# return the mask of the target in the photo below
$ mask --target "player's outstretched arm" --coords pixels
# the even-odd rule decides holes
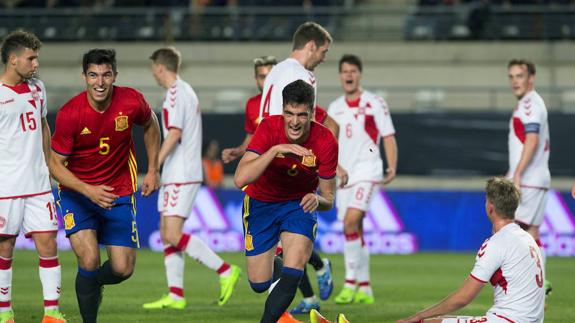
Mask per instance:
[[[112,193],[113,188],[105,185],[95,186],[86,183],[77,178],[73,173],[69,171],[65,164],[67,157],[59,154],[53,151],[50,155],[49,167],[51,175],[61,184],[88,197],[93,202],[103,208],[109,209],[113,206],[115,201],[119,196]]]
[[[439,303],[430,307],[411,316],[409,318],[398,320],[397,323],[417,323],[424,319],[431,318],[446,314],[451,313],[466,306],[468,304],[478,295],[484,285],[485,284],[469,276],[458,290],[448,296]]]
[[[226,164],[243,156],[249,143],[250,142],[253,135],[248,133],[245,137],[243,141],[239,146],[231,148],[227,148],[222,151],[222,156],[221,154],[222,161]]]
[[[293,154],[299,156],[314,156],[308,149],[296,144],[281,144],[279,145],[273,146],[264,153],[260,155],[251,151],[247,151],[242,158],[239,163],[234,176],[234,184],[240,189],[252,183],[257,180],[276,156],[278,153],[287,154]]]
[[[525,137],[525,141],[521,155],[520,160],[513,175],[513,181],[516,187],[520,187],[522,173],[531,161],[536,149],[539,142],[539,134],[535,133],[527,133]]]
[[[336,182],[335,178],[327,179],[319,178],[319,194],[313,193],[309,193],[304,196],[301,201],[300,204],[305,212],[313,212],[317,210],[323,211],[331,209],[333,207],[334,199],[334,194],[336,187]]]
[[[397,142],[396,144],[395,136],[387,136],[383,138],[384,149],[386,158],[387,166],[383,183],[384,185],[390,183],[394,178],[396,174],[398,153]]]
[[[144,140],[148,161],[148,170],[145,176],[142,184],[141,191],[143,196],[149,196],[151,193],[159,188],[160,181],[159,168],[160,135],[159,123],[156,116],[153,112],[150,119],[144,126]]]

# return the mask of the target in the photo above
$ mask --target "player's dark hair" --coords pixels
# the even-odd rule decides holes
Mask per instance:
[[[116,53],[114,49],[92,49],[84,54],[82,62],[83,66],[83,70],[84,74],[87,72],[89,65],[93,64],[96,65],[108,64],[111,68],[115,75],[117,72]]]
[[[519,190],[515,187],[514,183],[502,177],[493,177],[488,179],[485,190],[487,200],[493,204],[497,212],[501,217],[509,219],[515,219],[515,212],[518,206],[520,198]]]
[[[310,112],[312,111],[314,106],[315,98],[314,88],[309,84],[302,80],[297,80],[287,85],[286,85],[282,91],[283,101],[283,105],[284,107],[289,104],[303,104],[307,105]]]
[[[264,56],[258,57],[253,59],[254,66],[254,70],[256,73],[257,75],[257,69],[258,67],[272,65],[272,66],[277,64],[277,61],[275,57],[270,55],[266,56]]]
[[[342,64],[346,63],[357,66],[359,72],[362,72],[362,68],[363,68],[361,59],[357,56],[352,54],[346,54],[341,57],[341,58],[339,62],[339,72],[341,72]]]
[[[292,50],[302,49],[309,41],[313,41],[317,47],[321,47],[327,42],[331,43],[333,40],[330,34],[325,28],[318,24],[314,22],[305,22],[299,26],[293,36],[293,43]]]
[[[508,69],[513,66],[519,65],[519,66],[523,65],[527,67],[528,75],[536,75],[536,69],[535,65],[532,61],[524,59],[513,59],[509,61],[508,65]]]
[[[166,48],[161,48],[155,51],[150,57],[150,58],[155,64],[159,64],[163,65],[170,71],[176,73],[178,72],[181,61],[181,53],[174,47],[164,47]]]
[[[0,53],[1,51],[1,60],[3,64],[7,64],[9,56],[12,54],[20,52],[26,48],[28,48],[34,51],[38,51],[42,45],[41,41],[38,39],[36,35],[30,32],[20,30],[12,32],[5,37],[2,43]]]

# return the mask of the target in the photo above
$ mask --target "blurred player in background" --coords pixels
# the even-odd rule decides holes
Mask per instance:
[[[12,281],[12,259],[15,242],[20,230],[24,231],[26,237],[33,239],[39,256],[39,273],[43,291],[45,313],[42,322],[66,322],[59,310],[59,303],[61,284],[61,272],[57,252],[56,238],[58,223],[50,182],[47,162],[50,155],[50,129],[46,119],[47,109],[46,90],[42,81],[37,78],[39,64],[38,57],[42,44],[33,33],[17,31],[6,35],[0,50],[2,62],[6,67],[0,77],[0,165],[0,256],[0,322],[15,322],[11,303]]]
[[[245,108],[245,118],[244,127],[246,134],[243,142],[239,146],[231,148],[227,148],[222,151],[222,160],[224,163],[228,163],[238,158],[242,157],[261,119],[259,117],[259,112],[263,86],[267,75],[268,75],[272,68],[277,62],[275,57],[271,56],[261,56],[263,57],[258,57],[253,60],[254,66],[256,84],[260,93],[252,97],[247,100]]]
[[[311,121],[315,99],[313,87],[302,80],[297,80],[285,87],[282,94],[284,109],[283,116],[272,116],[263,120],[259,126],[236,170],[234,181],[238,188],[245,188],[246,195],[243,208],[248,277],[253,290],[260,293],[268,290],[272,284],[272,264],[278,241],[282,244],[284,261],[279,281],[268,297],[261,322],[274,322],[278,321],[293,299],[305,266],[311,255],[317,227],[316,210],[329,210],[333,205],[333,196],[337,163],[337,142],[328,130],[320,125]],[[315,194],[319,184],[319,193]]]
[[[541,261],[541,250],[533,238],[516,224],[514,219],[520,196],[518,189],[511,181],[503,178],[491,178],[487,181],[485,210],[488,217],[493,226],[493,235],[484,241],[477,254],[475,264],[470,274],[459,289],[452,293],[439,303],[417,313],[409,318],[397,321],[399,323],[438,322],[451,323],[494,322],[500,323],[519,322],[543,322],[544,312],[545,291],[543,287],[545,274]],[[494,304],[487,312],[485,316],[479,317],[436,317],[454,312],[470,303],[479,293],[484,285],[489,282],[494,286]],[[426,318],[436,318],[430,320]]]
[[[525,230],[530,233],[541,248],[543,266],[545,266],[545,252],[539,236],[539,228],[543,221],[550,182],[550,173],[548,164],[550,151],[550,140],[546,106],[540,95],[535,91],[534,86],[536,70],[535,66],[531,61],[514,59],[508,63],[508,76],[512,91],[518,100],[517,105],[514,110],[509,125],[508,147],[509,153],[509,169],[507,176],[520,190],[521,198],[515,219],[518,224]],[[549,282],[545,281],[546,294],[550,293],[552,289]]]
[[[60,184],[59,203],[67,235],[78,260],[78,272],[76,278],[76,293],[83,322],[96,322],[98,310],[102,295],[101,286],[109,284],[117,284],[129,278],[133,274],[139,242],[136,220],[135,192],[137,188],[137,167],[132,132],[133,125],[144,126],[144,140],[148,162],[148,167],[141,190],[143,196],[150,196],[159,186],[159,169],[158,156],[160,148],[160,131],[156,117],[140,92],[128,87],[113,86],[117,76],[116,52],[110,49],[93,49],[83,55],[83,76],[86,83],[86,89],[66,103],[57,114],[55,130],[52,140],[52,150],[50,162],[51,173]],[[108,258],[101,266],[99,243],[106,246]]]
[[[363,228],[362,223],[370,204],[372,193],[378,189],[380,185],[390,183],[395,178],[397,162],[397,148],[394,128],[387,104],[382,98],[362,88],[360,84],[362,73],[362,63],[359,57],[352,55],[344,55],[339,62],[339,71],[341,84],[345,94],[330,104],[328,114],[338,123],[340,130],[338,140],[340,149],[339,164],[349,173],[349,180],[337,189],[337,215],[339,220],[343,221],[345,239],[344,248],[345,270],[345,282],[342,290],[335,299],[337,304],[360,303],[371,304],[375,301],[370,283],[369,262],[369,250],[363,238]],[[384,177],[383,166],[379,146],[382,137],[387,166]]]
[[[221,287],[218,304],[223,305],[229,300],[241,274],[241,269],[237,266],[226,263],[196,236],[181,232],[184,222],[191,213],[196,195],[201,187],[202,179],[202,165],[201,156],[202,134],[201,114],[197,97],[191,86],[179,77],[178,72],[181,61],[181,54],[173,47],[157,49],[151,56],[153,76],[159,85],[167,90],[162,107],[162,123],[164,138],[159,155],[159,164],[163,166],[161,178],[161,186],[158,199],[158,209],[160,213],[160,231],[164,246],[164,257],[169,294],[163,296],[157,301],[142,305],[148,309],[159,309],[166,308],[185,309],[186,303],[184,296],[183,281],[185,262],[184,253],[218,273]]]

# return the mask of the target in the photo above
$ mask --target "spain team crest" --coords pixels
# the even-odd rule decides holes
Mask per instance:
[[[302,159],[302,165],[306,166],[307,167],[315,167],[316,165],[316,156],[314,155],[310,155],[312,156],[303,156]]]
[[[121,115],[115,118],[115,130],[118,131],[123,131],[129,128],[128,116],[125,116]]]
[[[64,226],[66,230],[70,230],[71,229],[75,226],[74,215],[74,214],[70,212],[64,215]]]

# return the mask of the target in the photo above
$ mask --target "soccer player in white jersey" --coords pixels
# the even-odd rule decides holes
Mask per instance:
[[[47,158],[50,153],[50,129],[46,119],[47,111],[46,91],[43,83],[37,77],[39,63],[38,59],[41,43],[34,34],[17,30],[9,34],[4,40],[1,47],[1,58],[5,68],[0,77],[0,157],[0,253],[0,322],[14,322],[14,315],[11,305],[12,279],[12,258],[15,241],[21,229],[27,237],[33,237],[39,258],[39,273],[43,288],[45,313],[42,322],[65,322],[58,305],[61,286],[61,270],[57,254],[56,236],[58,225],[47,165]]]
[[[478,251],[473,269],[460,288],[438,303],[405,319],[397,321],[398,323],[421,322],[463,323],[482,322],[492,322],[507,323],[511,322],[532,323],[543,322],[545,297],[544,284],[545,272],[541,262],[541,252],[533,237],[520,228],[515,222],[516,209],[519,203],[520,195],[518,190],[512,182],[504,178],[491,178],[487,181],[485,211],[493,226],[493,235],[482,244]],[[494,289],[494,304],[483,317],[438,317],[438,316],[454,312],[470,303],[479,293],[484,285],[490,281]],[[431,320],[426,318],[436,318]]]
[[[521,199],[515,218],[517,223],[525,230],[531,234],[542,250],[544,267],[545,263],[545,254],[540,240],[539,231],[540,226],[543,222],[548,190],[550,186],[550,173],[548,164],[550,151],[550,142],[547,110],[544,101],[534,88],[536,69],[531,61],[514,59],[508,63],[508,75],[513,94],[517,97],[518,102],[513,112],[509,125],[508,145],[509,155],[509,169],[507,176],[520,189]],[[545,280],[546,295],[551,292],[551,284]]]
[[[157,49],[151,56],[152,64],[152,73],[158,84],[167,90],[162,108],[162,122],[164,141],[159,152],[159,161],[163,168],[161,175],[161,186],[158,199],[158,208],[161,217],[160,228],[161,237],[165,246],[164,255],[169,294],[163,296],[157,301],[142,305],[148,309],[158,309],[165,308],[184,309],[186,305],[183,286],[183,277],[185,261],[183,254],[185,253],[219,274],[221,289],[218,304],[223,305],[229,300],[241,274],[241,269],[237,266],[226,263],[201,240],[196,236],[181,232],[184,222],[191,213],[195,198],[201,185],[202,179],[201,153],[202,135],[201,115],[197,97],[191,86],[177,75],[182,56],[174,47]]]
[[[338,162],[343,169],[347,170],[349,178],[347,184],[338,188],[336,199],[338,220],[343,220],[345,240],[344,246],[345,274],[345,282],[342,290],[335,299],[337,304],[359,303],[372,304],[374,299],[370,284],[369,265],[369,251],[363,240],[362,221],[369,206],[372,194],[380,185],[390,183],[395,176],[397,161],[397,147],[394,128],[387,104],[382,98],[362,88],[360,84],[362,72],[362,63],[359,57],[352,55],[344,55],[339,61],[339,71],[341,84],[345,94],[331,103],[327,112],[337,123],[340,129],[338,139],[340,150]],[[381,138],[383,139],[387,167],[384,178],[383,163],[379,150]]]
[[[285,86],[299,79],[303,80],[313,86],[316,96],[317,94],[317,86],[315,77],[313,72],[316,67],[323,62],[329,49],[332,39],[331,34],[320,25],[314,22],[306,22],[299,26],[293,36],[292,51],[290,57],[274,66],[272,70],[265,79],[260,106],[260,119],[271,115],[281,115],[283,111],[282,91]]]

